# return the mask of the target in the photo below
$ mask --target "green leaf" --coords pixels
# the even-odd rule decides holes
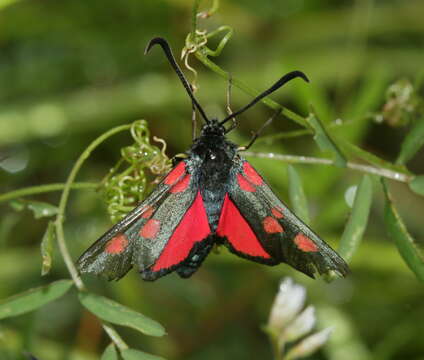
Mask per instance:
[[[46,231],[41,242],[41,245],[42,265],[41,276],[47,275],[50,271],[52,263],[53,243],[55,239],[55,224],[52,220],[48,224]]]
[[[117,350],[114,344],[112,343],[110,344],[109,344],[103,353],[101,357],[101,360],[119,360],[119,355]]]
[[[383,189],[386,197],[385,212],[385,221],[387,230],[389,235],[394,241],[402,257],[408,266],[416,275],[421,281],[424,281],[424,252],[422,246],[416,242],[416,240],[409,234],[392,201],[391,195],[389,192],[386,182],[382,178]]]
[[[87,292],[79,292],[79,298],[84,307],[85,307],[91,312],[100,318],[111,323],[129,327],[139,331],[147,335],[156,336],[163,336],[165,333],[163,326],[157,322],[139,313],[105,297]]]
[[[166,360],[162,357],[161,357],[146,353],[138,350],[132,349],[126,349],[120,352],[124,360]]]
[[[57,299],[62,296],[72,287],[73,283],[71,280],[59,280],[48,285],[32,289],[4,300],[0,305],[0,319],[16,316],[32,311],[48,303]]]
[[[56,215],[58,211],[57,207],[51,204],[43,202],[36,201],[32,201],[19,199],[20,200],[14,200],[10,202],[12,208],[17,211],[21,211],[26,208],[32,211],[36,219],[44,217],[50,217]]]
[[[424,144],[424,117],[417,121],[405,138],[401,146],[401,149],[398,157],[396,161],[397,164],[404,164],[410,160]]]
[[[409,184],[410,189],[416,193],[424,196],[424,175],[420,175],[413,178],[413,179]]]
[[[314,132],[314,138],[319,147],[323,151],[329,151],[334,152],[335,156],[334,165],[341,167],[346,167],[346,158],[338,148],[327,132],[324,126],[319,119],[314,113],[310,113],[306,120],[312,128]]]
[[[353,204],[352,211],[340,241],[339,253],[348,263],[357,249],[362,239],[362,237],[367,225],[372,199],[372,181],[368,175],[364,175],[357,189]]]
[[[366,151],[355,145],[341,138],[337,138],[338,145],[342,148],[343,151],[349,155],[355,156],[359,158],[368,162],[369,163],[378,167],[385,168],[389,169],[393,171],[400,172],[407,175],[412,174],[403,166],[399,165],[395,165],[390,162],[386,161],[371,153]]]
[[[301,180],[301,179],[294,167],[292,165],[288,165],[289,193],[290,200],[294,210],[295,214],[303,221],[307,224],[311,223],[310,222],[307,200],[305,194]]]

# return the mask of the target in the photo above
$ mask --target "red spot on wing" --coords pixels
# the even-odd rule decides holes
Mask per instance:
[[[217,234],[222,237],[226,237],[234,249],[239,252],[250,256],[266,258],[270,258],[270,254],[266,253],[250,226],[241,214],[230,198],[226,193],[217,229]]]
[[[118,235],[114,237],[109,241],[107,243],[105,247],[105,252],[109,253],[110,254],[117,254],[121,253],[125,250],[128,245],[128,241],[124,234],[118,234]]]
[[[279,207],[275,207],[271,209],[271,211],[274,217],[279,219],[284,217],[283,212],[282,214],[282,209],[278,208]]]
[[[280,225],[276,219],[270,216],[267,217],[263,219],[263,225],[265,232],[270,233],[268,234],[280,233],[284,231],[283,227]]]
[[[170,191],[172,193],[177,193],[185,191],[188,187],[190,182],[191,175],[189,174],[187,174],[184,178],[173,186]]]
[[[181,178],[181,177],[185,172],[185,163],[186,162],[182,161],[181,162],[177,164],[175,168],[171,170],[171,171],[166,177],[163,182],[167,185],[172,185],[177,182],[177,180]]]
[[[316,252],[319,250],[316,244],[309,238],[305,235],[301,233],[298,233],[295,238],[294,241],[296,245],[301,251],[308,252]]]
[[[256,190],[251,184],[242,174],[238,173],[237,176],[237,180],[239,185],[242,190],[249,192],[255,192]]]
[[[147,219],[151,217],[154,211],[154,208],[151,206],[147,206],[145,210],[142,213],[141,217]]]
[[[153,267],[153,271],[169,268],[182,262],[189,254],[195,243],[204,240],[210,233],[210,229],[206,212],[200,192],[198,192],[194,202],[185,214],[168,241],[164,249]]]
[[[263,179],[247,161],[246,160],[243,164],[243,170],[248,180],[255,185],[259,186],[263,184]]]
[[[140,235],[144,238],[150,239],[154,239],[156,236],[160,229],[160,221],[155,219],[151,219],[146,222],[146,224],[141,228],[140,233]]]

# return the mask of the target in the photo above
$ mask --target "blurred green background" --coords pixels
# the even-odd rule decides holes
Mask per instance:
[[[148,121],[152,134],[166,139],[169,157],[186,150],[191,142],[191,108],[189,100],[162,53],[156,49],[144,58],[143,50],[149,39],[159,35],[168,39],[176,54],[180,53],[191,24],[191,1],[30,0],[4,1],[0,2],[0,145],[2,162],[0,172],[2,192],[40,184],[64,182],[75,160],[91,141],[109,128],[142,118]],[[134,270],[117,283],[87,276],[87,285],[94,291],[114,299],[159,321],[169,334],[161,338],[148,337],[124,328],[118,330],[131,346],[172,359],[272,359],[269,341],[260,328],[266,322],[280,279],[289,275],[308,288],[309,302],[317,306],[321,326],[336,326],[328,347],[312,358],[341,360],[384,359],[424,359],[424,288],[404,263],[386,233],[382,217],[383,195],[376,181],[372,210],[363,243],[351,262],[352,273],[345,279],[329,283],[312,280],[283,265],[272,268],[238,259],[223,249],[219,255],[211,254],[200,270],[190,280],[182,280],[173,274],[153,283],[143,282]],[[323,123],[330,124],[340,119],[348,124],[337,129],[338,135],[389,161],[395,160],[407,128],[374,122],[372,115],[382,110],[389,85],[401,79],[416,83],[423,73],[424,55],[424,2],[420,0],[374,0],[340,1],[292,0],[278,1],[233,0],[221,2],[219,11],[209,19],[200,21],[199,28],[212,30],[221,25],[231,25],[235,33],[216,63],[260,92],[289,70],[303,70],[312,81],[310,86],[296,80],[271,96],[281,104],[303,115],[307,114],[312,103]],[[30,351],[42,360],[67,359],[97,359],[109,341],[97,320],[79,305],[75,291],[35,312],[0,322],[0,359],[20,358],[23,351]],[[40,278],[41,259],[39,245],[48,221],[34,219],[30,212],[15,212],[4,202],[0,209],[0,299],[68,275],[56,248],[51,274]],[[361,173],[316,165],[297,165],[308,199],[313,228],[336,247],[350,210],[344,199],[345,190],[359,182]],[[111,225],[100,195],[87,189],[72,192],[65,225],[67,241],[74,260]],[[199,72],[197,97],[208,114],[221,117],[225,114],[226,82],[192,57],[190,63]],[[99,182],[118,159],[120,148],[131,143],[129,133],[121,133],[104,144],[91,156],[77,180]],[[401,183],[390,182],[395,202],[412,235],[424,239],[423,213],[424,201]],[[297,155],[323,156],[310,135],[271,143],[259,142],[251,149]],[[240,117],[240,126],[229,137],[241,144],[272,114],[271,110],[260,104]],[[276,161],[251,159],[283,199],[288,199],[286,164]],[[264,132],[269,134],[300,128],[289,120],[281,117]],[[408,165],[415,174],[424,173],[424,154],[421,150]],[[244,105],[251,97],[234,88],[232,103],[233,110]],[[31,198],[58,204],[59,191]]]

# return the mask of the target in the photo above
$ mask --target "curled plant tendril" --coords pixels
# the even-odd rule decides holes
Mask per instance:
[[[195,4],[193,12],[193,30],[187,35],[184,46],[181,53],[181,58],[184,62],[185,67],[194,74],[191,85],[194,93],[198,88],[196,83],[197,79],[197,72],[189,63],[189,59],[190,55],[200,53],[205,56],[219,56],[226,44],[232,36],[233,32],[232,28],[228,26],[221,26],[217,29],[208,33],[207,30],[201,30],[197,29],[197,18],[206,19],[208,18],[218,11],[219,7],[219,0],[214,0],[212,6],[208,11],[198,12],[198,0]],[[214,51],[206,46],[209,39],[223,32],[225,33],[223,37],[219,42],[217,47]]]
[[[154,141],[161,143],[160,147],[150,144],[150,133],[145,120],[139,120],[133,123],[130,131],[131,135],[135,142],[134,144],[121,149],[121,158],[105,178],[102,183],[102,188],[108,211],[112,221],[116,222],[120,220],[140,202],[144,199],[152,184],[157,183],[162,175],[169,171],[171,167],[171,162],[165,153],[166,149],[166,145],[165,141],[153,136]],[[153,176],[153,180],[149,182],[146,174],[146,170]]]

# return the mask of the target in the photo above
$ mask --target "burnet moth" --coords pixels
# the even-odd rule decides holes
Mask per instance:
[[[200,266],[215,245],[224,245],[233,253],[241,257],[267,265],[286,263],[311,277],[334,272],[340,276],[346,276],[349,267],[340,256],[334,251],[280,201],[261,176],[239,153],[252,145],[259,132],[255,134],[247,146],[239,147],[225,137],[234,128],[235,120],[231,126],[224,125],[291,80],[298,77],[308,81],[307,77],[301,71],[294,71],[287,74],[241,109],[232,113],[220,121],[208,118],[196,99],[189,84],[178,65],[167,42],[162,38],[153,38],[146,47],[146,54],[155,44],[160,46],[181,81],[193,104],[205,122],[198,137],[194,139],[191,147],[184,158],[175,159],[175,165],[148,197],[124,218],[96,241],[78,260],[79,272],[105,275],[109,280],[121,278],[134,266],[139,270],[143,279],[152,281],[174,271],[182,278],[190,277]]]

